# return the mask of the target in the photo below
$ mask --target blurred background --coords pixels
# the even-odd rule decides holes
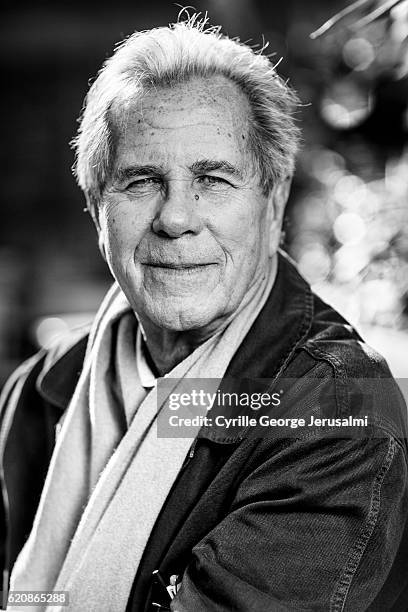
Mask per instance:
[[[408,1],[360,0],[351,11],[349,1],[303,0],[195,0],[194,9],[208,13],[213,24],[222,24],[225,33],[259,45],[268,40],[276,61],[283,57],[278,70],[298,91],[304,105],[298,110],[305,137],[285,222],[285,247],[321,297],[339,309],[360,331],[369,343],[385,355],[396,377],[408,376]],[[0,245],[0,386],[15,365],[66,329],[91,319],[111,279],[97,248],[96,235],[89,216],[83,213],[84,199],[71,174],[73,155],[68,144],[77,129],[77,119],[89,82],[112,51],[116,42],[135,31],[175,21],[181,6],[167,0],[154,0],[145,3],[99,0],[98,4],[76,0],[53,2],[44,0],[12,2],[4,1],[0,41],[0,60],[5,86],[1,97],[2,159]],[[309,35],[336,14],[336,18],[312,40]]]

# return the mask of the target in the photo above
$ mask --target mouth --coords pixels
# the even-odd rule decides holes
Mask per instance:
[[[197,270],[210,266],[217,265],[213,262],[203,263],[197,263],[193,262],[189,263],[180,263],[150,262],[145,262],[144,265],[152,268],[165,269],[178,271]]]

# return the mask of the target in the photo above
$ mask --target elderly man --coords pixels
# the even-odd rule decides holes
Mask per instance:
[[[266,57],[194,19],[130,36],[104,65],[88,94],[76,142],[76,173],[98,232],[100,248],[115,280],[89,331],[27,361],[11,380],[3,394],[1,446],[5,529],[4,567],[11,572],[9,603],[14,610],[24,590],[36,609],[62,610],[69,596],[69,609],[77,612],[170,610],[181,612],[213,611],[348,610],[405,610],[407,602],[407,454],[404,404],[384,362],[371,351],[342,317],[313,294],[290,260],[278,250],[283,212],[288,195],[299,135],[293,116],[297,100]],[[163,407],[157,396],[161,381],[171,382],[173,391],[190,379],[281,381],[276,389],[285,396],[280,414],[312,421],[293,435],[262,434],[259,426],[203,427],[194,436],[158,436],[156,425]],[[380,379],[387,392],[373,396],[365,435],[344,436],[333,419],[319,424],[327,410],[343,425],[357,410],[346,381],[360,378]]]

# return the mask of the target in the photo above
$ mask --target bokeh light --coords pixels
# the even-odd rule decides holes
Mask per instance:
[[[334,260],[335,264],[334,269],[334,276],[337,281],[341,283],[345,283],[354,280],[358,275],[368,264],[370,260],[368,250],[365,245],[343,245],[334,255]]]
[[[366,233],[366,225],[363,219],[357,213],[341,213],[336,219],[333,226],[333,232],[337,240],[344,245],[359,243],[364,237]]]
[[[39,321],[35,330],[35,336],[39,346],[42,348],[50,348],[56,340],[69,330],[67,323],[62,318],[56,317],[47,317]]]
[[[306,247],[300,255],[298,260],[299,268],[301,272],[311,284],[323,282],[328,277],[331,266],[331,258],[326,248],[322,245],[318,243],[314,243],[306,246]]]
[[[371,113],[373,106],[373,97],[371,92],[356,81],[349,78],[343,78],[333,82],[327,89],[321,101],[321,114],[324,120],[332,127],[339,130],[348,130],[361,124]]]
[[[343,58],[346,64],[354,70],[359,71],[366,70],[375,59],[375,52],[372,44],[365,38],[360,37],[358,38],[352,38],[347,41],[343,48]]]

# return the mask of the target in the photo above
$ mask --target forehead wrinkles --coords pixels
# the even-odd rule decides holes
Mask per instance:
[[[133,94],[117,99],[111,108],[111,127],[113,138],[116,144],[126,139],[128,130],[140,129],[140,133],[150,130],[169,129],[212,123],[217,126],[218,133],[235,139],[239,152],[252,153],[249,148],[250,139],[249,135],[251,115],[251,109],[247,97],[242,91],[237,84],[222,76],[215,75],[207,78],[195,78],[175,85],[152,88],[142,96]]]

